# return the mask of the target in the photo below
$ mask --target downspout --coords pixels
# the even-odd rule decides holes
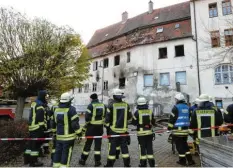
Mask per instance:
[[[201,95],[201,89],[200,80],[200,76],[199,61],[199,52],[197,51],[199,51],[198,47],[198,43],[197,36],[198,38],[197,34],[197,30],[196,17],[196,11],[195,0],[193,1],[194,7],[194,20],[195,24],[194,22],[195,26],[195,37],[196,41],[195,39],[196,43],[196,48],[197,62],[197,69],[198,81],[199,95]]]

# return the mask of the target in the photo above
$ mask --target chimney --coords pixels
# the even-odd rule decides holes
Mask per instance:
[[[150,0],[149,3],[149,8],[148,12],[150,15],[153,11],[153,2]]]
[[[122,13],[122,22],[125,23],[128,19],[128,12],[126,11]]]

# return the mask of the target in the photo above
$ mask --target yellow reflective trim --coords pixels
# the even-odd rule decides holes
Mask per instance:
[[[32,125],[34,126],[29,126],[29,131],[34,131],[40,128],[40,126],[38,125]]]
[[[35,109],[37,110],[41,110],[40,109],[44,110],[44,107],[43,106],[39,106]]]
[[[95,151],[94,154],[96,155],[100,155],[102,153],[99,151]]]
[[[179,157],[186,157],[186,155],[179,155]]]
[[[69,123],[67,113],[65,113],[64,116],[64,134],[67,135],[68,135],[69,129]]]
[[[120,150],[120,146],[118,146],[117,148],[116,146],[116,150]]]
[[[68,159],[67,164],[66,166],[69,167],[72,153],[72,145],[69,149]]]
[[[79,118],[79,115],[77,114],[75,115],[71,118],[71,122],[72,121],[77,118]]]
[[[169,123],[168,122],[168,127],[174,128],[173,127],[175,126],[173,124]]]
[[[60,163],[53,163],[53,168],[59,168],[60,167]]]
[[[105,126],[109,127],[110,125],[110,123],[105,123]]]
[[[52,149],[52,153],[55,153],[55,149]]]
[[[60,167],[58,168],[67,168],[69,166],[61,164],[60,163]]]
[[[69,134],[67,135],[56,135],[57,140],[62,140],[60,141],[67,140],[72,140],[76,139],[76,134]]]
[[[56,129],[52,129],[52,132],[56,132]]]
[[[224,110],[224,113],[228,115],[230,113],[228,111]]]
[[[144,156],[144,155],[140,157],[140,160],[146,160],[147,158],[147,156]]]
[[[31,152],[31,150],[27,150],[26,149],[25,154],[30,154]]]
[[[43,122],[38,122],[38,124],[41,126],[46,124]]]
[[[118,133],[123,133],[127,131],[127,123],[128,125],[127,120],[127,116],[128,110],[127,112],[128,106],[129,105],[123,102],[121,103],[113,103],[113,125],[111,127],[112,131],[114,129],[116,131],[118,130],[117,134]],[[117,129],[116,127],[117,117],[117,113],[116,113],[118,109],[120,109],[124,110],[124,127],[120,129]]]
[[[186,152],[186,155],[191,154],[191,152]]]
[[[169,114],[172,115],[174,118],[175,116],[175,114],[171,113]]]
[[[82,132],[82,128],[80,128],[74,132],[77,134],[80,134]]]
[[[116,158],[116,156],[109,155],[108,158],[108,159],[113,160],[117,159]]]
[[[147,155],[147,158],[150,159],[154,159],[154,156],[152,155]]]
[[[122,154],[122,158],[128,158],[129,156],[129,154]]]
[[[198,135],[198,138],[201,138],[201,129],[200,131],[201,125],[201,116],[198,116],[197,114],[197,123],[198,127],[197,125],[198,131],[197,130]]]
[[[38,156],[39,154],[39,152],[37,151],[31,151],[30,154],[32,156]]]
[[[97,121],[91,121],[90,124],[95,125],[101,125],[105,122],[103,120],[99,120]]]
[[[91,110],[87,109],[86,112],[91,113]]]
[[[85,155],[89,155],[89,152],[83,151],[82,153]]]
[[[138,119],[133,115],[133,119],[136,120]]]
[[[211,116],[211,127],[214,127],[215,125],[215,116]],[[215,129],[211,129],[212,137],[215,137]]]
[[[143,128],[142,131],[138,131],[137,134],[138,136],[147,135],[151,135],[153,133],[152,130],[149,130],[143,131]]]
[[[35,125],[36,117],[36,111],[35,110],[36,104],[34,101],[31,105],[32,111],[32,121],[31,126],[34,126]]]

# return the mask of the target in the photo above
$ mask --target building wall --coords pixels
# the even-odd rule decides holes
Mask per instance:
[[[89,97],[92,92],[92,82],[97,82],[97,93],[99,95],[99,99],[102,100],[101,95],[102,82],[103,70],[104,72],[104,80],[108,80],[108,91],[104,91],[104,103],[107,103],[108,99],[112,96],[112,89],[119,87],[119,77],[126,77],[126,86],[123,90],[126,96],[125,100],[130,104],[134,104],[138,96],[142,95],[147,97],[151,104],[157,106],[165,112],[170,112],[171,108],[174,103],[174,95],[176,92],[175,72],[182,71],[186,71],[186,85],[181,85],[181,91],[190,95],[190,101],[192,102],[197,96],[198,92],[196,60],[195,42],[190,38],[186,38],[184,39],[174,40],[146,45],[139,46],[113,53],[104,57],[98,57],[93,59],[93,62],[98,61],[98,66],[104,58],[109,58],[109,64],[108,68],[103,69],[99,67],[97,71],[93,71],[93,65],[91,65],[91,71],[92,77],[83,84],[89,83],[90,87],[88,93],[78,93],[78,89],[75,89],[75,96],[74,105],[85,105],[89,103]],[[160,73],[170,73],[170,86],[160,86],[159,83]],[[153,74],[153,87],[144,87],[144,74]],[[175,57],[175,46],[184,44],[184,49],[185,57]],[[164,59],[159,59],[159,49],[164,47],[167,47],[168,58]],[[114,58],[116,55],[120,55],[120,66],[114,66]],[[130,63],[126,63],[128,51],[131,55],[131,59]],[[101,79],[98,82],[96,80],[97,73]]]
[[[215,68],[222,64],[232,64],[232,53],[225,52],[229,49],[225,47],[225,43],[224,32],[225,29],[233,28],[233,21],[232,23],[233,16],[232,14],[223,16],[222,7],[222,0],[203,0],[195,2],[196,8],[196,24],[198,37],[197,37],[199,57],[200,69],[201,88],[201,92],[208,94],[212,96],[216,99],[223,99],[223,106],[226,107],[232,100],[233,95],[229,91],[225,89],[226,85],[232,93],[233,91],[233,87],[232,83],[230,84],[225,84],[215,85]],[[211,39],[210,32],[219,30],[220,34],[220,43],[221,47],[216,48],[212,48],[211,43]],[[209,4],[213,3],[217,3],[218,17],[210,18],[209,15]],[[192,30],[194,36],[195,34],[194,10],[194,5],[195,4],[191,3],[191,8]],[[233,1],[231,0],[231,4]]]

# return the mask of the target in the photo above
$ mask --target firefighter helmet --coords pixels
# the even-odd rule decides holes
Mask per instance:
[[[139,97],[137,100],[137,105],[143,105],[147,104],[147,100],[143,97]]]

